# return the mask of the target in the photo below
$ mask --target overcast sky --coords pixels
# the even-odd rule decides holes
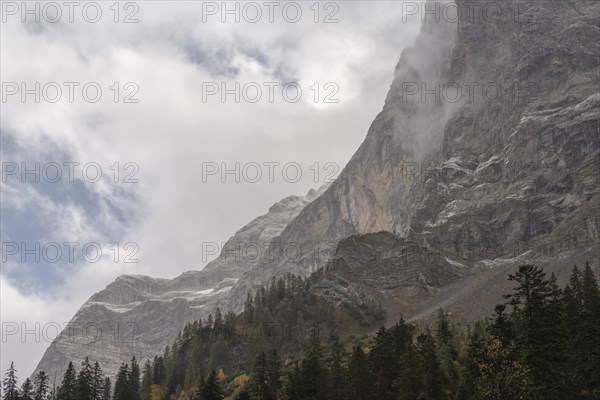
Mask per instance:
[[[187,270],[203,268],[202,242],[220,243],[283,197],[304,194],[338,173],[362,142],[373,118],[380,111],[402,49],[414,42],[421,21],[413,18],[403,23],[399,2],[351,1],[326,3],[300,2],[301,17],[295,8],[259,8],[239,3],[239,24],[234,14],[222,14],[221,3],[164,2],[146,1],[110,9],[113,2],[99,2],[102,14],[96,19],[96,7],[72,9],[73,22],[69,22],[69,8],[62,6],[60,19],[54,9],[40,7],[40,21],[20,10],[21,2],[11,3],[18,9],[3,7],[1,39],[2,107],[2,227],[1,314],[3,326],[1,372],[14,359],[21,378],[30,374],[56,332],[53,326],[66,324],[87,298],[122,274],[142,274],[171,278]],[[240,182],[231,174],[221,177],[222,166],[233,169],[240,163]],[[95,259],[96,242],[103,252],[99,262]],[[221,84],[234,93],[221,97]],[[35,170],[39,162],[39,173],[22,174],[24,168]],[[66,242],[75,242],[71,259]],[[87,260],[82,257],[83,247],[89,244]],[[24,254],[23,243],[34,252]],[[125,255],[138,263],[124,263]],[[33,331],[22,338],[23,329]],[[36,103],[36,81],[40,100]],[[10,334],[16,325],[20,332]]]

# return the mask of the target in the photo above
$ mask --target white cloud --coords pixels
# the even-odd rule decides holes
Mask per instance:
[[[40,29],[11,20],[2,26],[2,82],[99,82],[104,89],[102,101],[93,105],[77,99],[73,104],[63,101],[55,104],[11,101],[3,104],[2,133],[16,140],[23,158],[51,160],[54,146],[65,153],[53,161],[98,162],[105,171],[115,163],[135,162],[139,167],[138,184],[111,183],[109,174],[101,183],[85,184],[86,189],[100,200],[100,208],[92,219],[82,205],[49,201],[41,192],[26,185],[3,185],[3,195],[14,197],[3,205],[6,211],[32,203],[56,216],[43,235],[49,240],[77,237],[83,240],[100,240],[104,243],[134,241],[140,245],[139,264],[96,263],[61,272],[64,283],[42,292],[25,295],[14,289],[24,284],[2,279],[2,321],[24,317],[27,322],[60,320],[66,322],[85,299],[122,273],[141,273],[170,278],[184,271],[203,267],[199,253],[202,241],[221,242],[280,198],[293,194],[304,194],[309,188],[319,186],[327,172],[322,165],[330,161],[342,168],[361,142],[374,116],[380,111],[401,50],[412,43],[418,30],[418,20],[403,25],[397,2],[339,2],[338,24],[315,24],[307,17],[297,24],[283,23],[202,23],[200,5],[189,2],[141,2],[138,24],[114,24],[106,19],[97,24],[40,24]],[[227,82],[230,87],[236,82],[270,82],[280,79],[297,79],[303,90],[303,100],[291,105],[277,96],[275,103],[202,102],[202,82]],[[200,180],[203,161],[222,163],[269,162],[299,162],[304,176],[298,183],[285,182],[279,169],[274,184],[264,179],[255,184]],[[31,372],[46,345],[26,343],[7,346],[3,342],[2,369],[7,367],[7,360],[19,354],[21,373]],[[135,82],[139,85],[138,104],[113,103],[109,86],[115,82]],[[338,104],[313,104],[309,87],[317,81],[324,96],[323,83],[334,82],[339,86]],[[322,171],[316,182],[309,167],[318,161]],[[125,212],[129,219],[121,221],[109,204]],[[112,238],[98,229],[113,225]]]

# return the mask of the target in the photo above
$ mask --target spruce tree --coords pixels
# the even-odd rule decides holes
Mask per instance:
[[[78,374],[75,383],[75,391],[77,400],[85,400],[92,399],[93,379],[93,370],[88,358],[86,357],[81,365],[81,369]]]
[[[304,399],[320,400],[326,398],[327,389],[326,380],[327,376],[322,361],[321,348],[317,340],[313,339],[306,355],[303,359],[300,371],[300,390],[301,398]]]
[[[105,377],[104,379],[101,400],[112,400],[112,396],[111,395],[112,391],[112,387],[110,378],[109,377]]]
[[[57,400],[77,400],[76,393],[76,372],[72,362],[69,363],[65,372],[60,386],[58,390],[57,396]]]
[[[122,364],[118,372],[115,383],[113,396],[113,400],[132,400],[131,389],[129,383],[129,369],[128,364]]]
[[[132,400],[138,400],[140,397],[140,391],[141,387],[140,380],[140,368],[134,355],[131,361],[131,366],[129,370],[129,386]]]
[[[281,369],[281,362],[279,358],[279,355],[276,349],[273,349],[267,361],[268,362],[267,367],[269,387],[273,398],[277,399],[281,384],[280,385]]]
[[[148,360],[144,365],[142,378],[142,382],[140,392],[140,396],[141,400],[151,400],[152,383],[152,374],[153,376],[152,366]]]
[[[367,360],[360,344],[357,344],[353,351],[348,370],[348,380],[349,378],[348,394],[347,398],[350,400],[370,400],[372,397],[372,381],[369,369],[368,370]]]
[[[218,378],[217,373],[213,370],[208,377],[204,383],[199,388],[197,395],[199,394],[199,400],[224,400],[224,394],[219,382]]]
[[[597,280],[589,264],[586,264],[582,277],[580,298],[581,297],[582,305],[577,326],[577,332],[575,336],[576,345],[575,364],[575,380],[578,385],[578,389],[592,393],[596,390],[596,395],[600,397],[600,293]]]
[[[26,378],[26,379],[21,387],[21,391],[20,393],[19,400],[33,400],[34,398],[34,390],[33,385],[30,379],[31,378]]]
[[[104,375],[102,369],[97,360],[92,368],[91,379],[91,398],[94,400],[102,400],[103,393],[104,389]]]
[[[399,376],[395,382],[395,387],[397,388],[399,400],[412,400],[417,398],[424,390],[424,375],[422,363],[422,360],[413,344],[409,343],[400,359],[400,371]]]
[[[567,337],[565,322],[564,300],[554,278],[547,280],[543,270],[532,265],[524,265],[519,267],[515,275],[509,275],[509,279],[519,284],[508,297],[509,303],[513,308],[513,314],[515,321],[516,338],[521,363],[528,369],[530,384],[527,389],[526,397],[532,400],[564,400],[567,395],[568,379],[565,368],[567,359],[566,347]]]
[[[344,366],[344,349],[336,336],[332,344],[331,351],[331,361],[329,378],[329,396],[331,400],[345,400],[345,393],[346,383]]]
[[[373,380],[372,395],[381,400],[393,400],[396,396],[393,392],[392,385],[398,374],[399,367],[397,354],[395,350],[392,336],[388,332],[385,327],[381,327],[377,332],[375,338],[375,342],[369,356],[369,361],[370,369],[373,375]]]
[[[252,399],[273,400],[272,393],[269,383],[267,359],[266,355],[263,351],[258,357],[251,374],[248,386]]]
[[[47,400],[49,388],[49,379],[44,371],[39,371],[36,375],[34,381],[34,400]]]
[[[417,337],[417,342],[419,353],[421,357],[421,363],[423,370],[424,383],[423,388],[424,391],[430,399],[439,399],[442,397],[443,389],[443,377],[440,365],[436,352],[435,341],[428,330],[427,332]]]
[[[153,384],[158,385],[162,385],[165,383],[166,375],[166,370],[164,361],[163,357],[155,356],[153,363]]]
[[[489,332],[502,342],[502,344],[506,346],[511,343],[515,340],[514,325],[510,317],[506,312],[506,304],[497,304],[494,313],[492,317],[493,321],[492,325],[489,326]]]
[[[2,383],[2,386],[5,400],[19,400],[19,394],[17,385],[18,381],[16,375],[16,370],[13,362],[11,362],[10,366],[7,371],[4,379]]]

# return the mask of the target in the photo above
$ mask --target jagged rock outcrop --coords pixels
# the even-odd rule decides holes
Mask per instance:
[[[72,319],[59,337],[51,343],[35,370],[45,370],[52,378],[55,372],[59,378],[70,360],[78,363],[88,356],[95,361],[99,361],[107,374],[115,375],[122,362],[127,362],[135,355],[139,361],[163,352],[165,346],[173,341],[186,323],[205,317],[223,303],[231,287],[250,266],[252,260],[249,256],[242,257],[244,246],[260,246],[264,248],[303,208],[322,193],[324,187],[318,190],[312,190],[305,196],[290,196],[272,205],[267,213],[257,218],[238,231],[222,246],[220,255],[199,271],[188,271],[173,279],[158,279],[140,275],[121,276],[103,290],[90,297]]]
[[[421,305],[435,297],[441,288],[473,273],[472,268],[433,252],[414,242],[405,240],[389,232],[376,233],[351,236],[341,241],[325,266],[311,275],[311,280],[317,289],[326,288],[325,295],[346,298],[359,294],[370,296],[381,304],[390,324],[402,317],[409,317],[421,309]]]

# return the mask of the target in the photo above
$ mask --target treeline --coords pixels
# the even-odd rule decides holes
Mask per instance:
[[[277,281],[248,298],[244,311],[239,315],[217,313],[206,320],[187,325],[173,345],[166,348],[164,354],[146,362],[141,373],[135,359],[120,368],[111,400],[436,400],[600,400],[600,294],[597,279],[588,264],[583,270],[574,267],[568,286],[560,290],[553,275],[548,278],[541,268],[525,264],[508,278],[516,284],[504,303],[497,306],[491,318],[478,321],[475,325],[460,328],[450,322],[450,316],[441,309],[434,326],[423,326],[402,320],[388,328],[381,327],[374,336],[352,337],[340,340],[335,329],[316,330],[322,319],[341,322],[340,310],[327,300],[315,295],[307,281],[293,277]],[[18,390],[12,365],[3,382],[4,398],[10,400],[25,399],[104,400],[110,383],[101,379],[101,369],[85,360],[78,375],[70,365],[54,398],[40,390],[39,378]],[[306,327],[291,344],[288,333],[272,328],[286,321]],[[73,392],[75,397],[60,397]]]
[[[219,308],[205,320],[196,321],[186,325],[172,345],[167,347],[162,355],[145,364],[143,372],[142,400],[159,399],[159,394],[168,397],[174,393],[178,399],[181,393],[192,398],[199,383],[214,371],[222,381],[249,371],[260,354],[276,347],[283,354],[299,354],[313,337],[324,338],[337,335],[340,330],[353,329],[365,331],[365,327],[382,320],[381,306],[371,298],[363,293],[352,295],[342,301],[336,301],[326,296],[318,295],[309,280],[289,274],[283,278],[273,279],[267,287],[262,287],[252,296],[248,294],[242,312],[238,315],[231,313],[223,315]]]
[[[72,362],[70,362],[59,387],[55,387],[55,382],[51,382],[45,371],[39,371],[32,382],[30,378],[26,378],[19,390],[16,374],[16,369],[13,361],[11,364],[2,383],[3,399],[8,400],[53,400],[57,399],[66,400],[113,400],[111,379],[105,376],[98,362],[91,364],[87,357],[81,364],[81,370],[77,373]],[[127,399],[136,399],[135,395]]]

